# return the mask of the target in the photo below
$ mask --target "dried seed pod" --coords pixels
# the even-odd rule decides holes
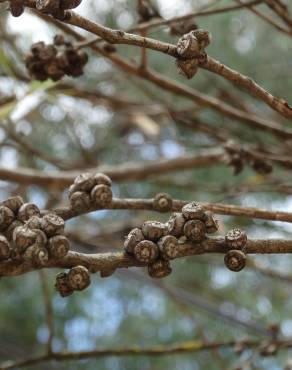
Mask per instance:
[[[34,244],[34,243],[36,239],[36,233],[32,230],[26,226],[25,225],[23,226],[19,226],[14,229],[13,234],[13,242],[16,248],[16,249],[19,253],[23,253],[30,245]]]
[[[209,211],[206,211],[205,214],[205,220],[204,220],[206,228],[206,232],[212,234],[210,233],[214,233],[218,231],[218,221],[214,219],[213,213]]]
[[[107,186],[111,187],[112,183],[111,179],[106,175],[102,173],[98,173],[94,175],[94,180],[96,185],[101,185],[99,184],[107,185]]]
[[[13,17],[18,17],[22,15],[24,11],[23,0],[10,0],[10,11]]]
[[[181,57],[186,58],[190,58],[198,56],[201,50],[200,44],[197,38],[194,33],[196,31],[192,31],[184,35],[178,40],[177,47],[177,52]]]
[[[200,242],[204,240],[206,236],[205,237],[206,229],[205,225],[202,221],[198,220],[190,220],[186,222],[184,226],[184,234],[187,238],[188,239],[194,242]]]
[[[53,39],[53,41],[54,45],[59,46],[64,45],[66,42],[64,36],[61,34],[56,34]]]
[[[100,273],[100,277],[102,278],[106,278],[112,276],[115,271],[115,269],[108,269],[106,270],[101,270]]]
[[[77,266],[72,268],[71,268],[68,273],[68,282],[70,287],[74,290],[83,290],[89,286],[90,284],[90,274],[88,270],[88,269],[83,266]]]
[[[38,229],[31,229],[36,233],[36,237],[35,244],[39,246],[46,246],[48,239],[46,235],[42,230]]]
[[[168,230],[168,234],[175,235],[173,236],[180,237],[183,233],[183,228],[186,221],[182,214],[180,213],[174,213],[170,218],[167,224]]]
[[[158,211],[161,212],[167,212],[172,210],[172,202],[173,204],[172,198],[169,194],[165,193],[157,193],[153,201],[153,208]]]
[[[179,253],[179,250],[178,241],[176,237],[171,235],[167,235],[159,239],[158,243],[157,243],[159,248],[161,257],[165,260],[168,260],[173,259],[177,257]]]
[[[68,280],[68,274],[64,272],[62,272],[56,275],[55,289],[59,292],[62,297],[66,297],[72,294],[73,293],[73,289],[70,286]]]
[[[32,217],[28,219],[25,223],[25,225],[31,229],[37,229],[41,228],[41,218],[37,216],[32,216]]]
[[[234,249],[243,249],[245,246],[247,242],[247,237],[246,233],[242,230],[237,228],[238,229],[233,229],[228,232],[225,236],[225,241],[228,247]]]
[[[0,261],[4,260],[9,259],[9,258],[11,254],[11,249],[10,245],[8,241],[5,237],[6,236],[0,235]]]
[[[158,256],[159,252],[158,247],[156,244],[149,240],[143,240],[136,245],[134,249],[134,255],[136,260],[142,263],[148,264],[156,260]]]
[[[140,242],[145,239],[141,229],[137,228],[136,228],[132,230],[131,230],[129,234],[127,236],[124,243],[124,248],[127,253],[133,254],[135,246]]]
[[[198,40],[200,48],[200,50],[205,49],[211,43],[212,37],[210,33],[210,32],[207,31],[202,29],[197,29],[193,31],[192,32],[194,37]]]
[[[79,211],[85,210],[90,207],[91,203],[90,195],[88,194],[89,193],[77,191],[79,192],[74,192],[70,198],[70,204],[72,209]]]
[[[100,206],[103,207],[104,207],[110,204],[113,196],[111,188],[109,186],[102,184],[101,184],[94,186],[94,188],[92,190],[90,195],[95,204]]]
[[[35,265],[40,266],[45,266],[49,259],[49,257],[48,250],[44,247],[40,246],[36,244],[33,244],[27,248],[23,254],[24,261],[25,260],[31,260]]]
[[[202,222],[205,218],[205,212],[203,208],[200,204],[193,202],[186,204],[182,209],[182,213],[185,218],[185,219],[190,220],[195,219],[202,220]]]
[[[94,187],[95,183],[95,181],[93,175],[90,173],[83,173],[75,178],[74,183],[74,191],[83,191],[88,192]]]
[[[58,235],[54,236],[49,239],[48,248],[50,255],[56,258],[61,258],[65,256],[68,252],[70,248],[70,244],[69,241],[66,236],[62,235]]]
[[[9,208],[5,206],[0,206],[0,230],[5,230],[14,221],[15,217],[15,216],[12,210]]]
[[[227,268],[232,271],[238,272],[242,270],[245,267],[246,263],[246,257],[245,253],[239,250],[231,250],[227,252],[224,258],[224,262]]]
[[[7,207],[11,209],[16,215],[19,209],[24,203],[22,197],[18,196],[13,196],[2,202],[2,205]]]
[[[157,221],[145,221],[142,226],[142,232],[146,240],[147,239],[152,241],[156,241],[165,235],[166,235],[167,229],[167,225]]]
[[[152,264],[148,265],[148,272],[150,277],[155,278],[163,278],[169,275],[172,271],[169,261],[161,260],[157,260]]]
[[[41,223],[41,227],[42,229],[46,234],[49,237],[54,235],[61,234],[64,232],[64,228],[65,224],[64,220],[60,217],[53,213],[49,213],[51,214],[47,214],[42,218]]]
[[[5,234],[8,240],[11,241],[12,241],[13,237],[13,233],[15,228],[19,226],[23,226],[23,224],[20,220],[16,220],[12,222],[9,227],[5,230]]]
[[[177,59],[176,62],[179,73],[189,79],[191,79],[197,73],[198,69],[198,64],[199,64],[197,59]]]
[[[20,221],[26,221],[33,216],[40,216],[40,211],[38,207],[34,204],[32,203],[24,203],[19,209],[17,216]]]

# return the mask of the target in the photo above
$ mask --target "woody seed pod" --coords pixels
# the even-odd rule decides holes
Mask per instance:
[[[36,9],[42,12],[50,13],[54,13],[55,12],[59,9],[60,5],[60,0],[36,0]]]
[[[17,251],[20,253],[24,252],[30,245],[34,244],[34,243],[36,239],[36,233],[30,229],[26,226],[19,226],[14,229],[13,234],[13,242],[15,246]]]
[[[134,249],[134,255],[136,260],[144,264],[148,264],[153,261],[157,259],[159,252],[158,247],[156,244],[149,240],[143,240],[136,245]]]
[[[238,272],[242,270],[245,267],[246,263],[246,257],[245,253],[239,250],[231,250],[227,252],[224,258],[224,262],[227,268],[231,270],[231,271]]]
[[[199,55],[201,48],[198,40],[194,33],[196,31],[192,31],[184,35],[178,40],[177,47],[177,52],[181,57],[186,58],[191,58]]]
[[[100,206],[103,207],[104,207],[110,204],[113,196],[111,188],[109,186],[102,184],[101,184],[94,186],[94,187],[91,191],[91,195],[90,193],[91,198],[95,204]]]
[[[33,216],[40,216],[40,211],[38,207],[35,204],[31,203],[24,203],[19,209],[17,216],[19,220],[24,222]]]
[[[167,229],[167,225],[157,221],[145,221],[142,226],[142,231],[145,238],[152,241],[156,241],[165,235],[166,235]]]
[[[37,216],[32,216],[32,217],[28,219],[25,223],[25,225],[29,227],[31,229],[39,229],[41,226],[41,218]]]
[[[102,173],[98,173],[94,175],[94,180],[96,185],[102,184],[111,187],[112,183],[111,179],[106,175]]]
[[[182,209],[182,213],[186,220],[198,219],[203,221],[205,217],[205,213],[203,208],[201,205],[194,202],[193,202],[186,204]]]
[[[46,214],[41,220],[41,227],[42,229],[46,234],[49,237],[57,234],[61,234],[65,231],[64,230],[65,223],[63,219],[55,214],[51,213],[50,214]]]
[[[64,272],[62,272],[56,275],[55,289],[59,292],[62,297],[66,297],[72,294],[73,293],[73,289],[69,286],[68,279],[68,274]]]
[[[159,248],[161,257],[165,260],[168,260],[176,258],[178,256],[179,250],[178,242],[177,238],[171,235],[167,235],[159,239],[158,243],[157,243]]]
[[[42,230],[38,229],[32,229],[36,234],[35,244],[39,246],[46,246],[48,240],[46,235]]]
[[[0,261],[4,260],[9,259],[9,258],[11,254],[11,249],[10,245],[8,241],[5,237],[6,236],[0,235]]]
[[[218,231],[218,221],[214,219],[212,212],[208,211],[206,211],[205,214],[205,218],[204,220],[206,228],[206,232],[212,234],[210,233],[214,233]]]
[[[198,220],[190,220],[186,222],[184,226],[184,233],[187,238],[188,239],[194,242],[200,242],[204,240],[205,238],[206,229],[205,225],[202,221]]]
[[[179,73],[189,79],[191,79],[197,73],[198,69],[198,64],[199,64],[197,59],[177,59],[176,62]]]
[[[65,256],[68,252],[70,248],[69,240],[68,240],[66,236],[62,235],[58,235],[54,236],[49,239],[48,248],[50,255],[56,258],[61,258]]]
[[[33,244],[27,248],[23,254],[24,261],[25,260],[31,260],[35,265],[40,266],[45,266],[49,259],[49,255],[47,249],[36,244]]]
[[[134,228],[136,229],[131,230],[129,234],[127,236],[124,243],[124,248],[127,253],[133,254],[135,246],[140,242],[145,239],[143,234],[141,230],[138,228]]]
[[[15,228],[19,226],[23,226],[23,223],[21,221],[17,220],[16,220],[14,221],[10,224],[10,225],[5,231],[6,236],[9,241],[12,241],[13,237],[13,232]]]
[[[172,199],[170,195],[166,193],[157,193],[153,201],[153,206],[154,210],[156,210],[160,212],[166,212],[171,211],[172,207],[172,203],[173,203]]]
[[[167,224],[168,230],[168,234],[175,235],[173,236],[180,237],[183,233],[183,228],[186,221],[182,214],[180,213],[174,213],[170,218]]]
[[[15,216],[12,210],[9,208],[5,206],[0,206],[0,230],[4,230],[14,221],[15,217]]]
[[[72,194],[69,199],[70,201],[71,208],[75,210],[80,211],[87,209],[89,206],[90,208],[91,202],[90,196],[88,193],[84,192],[77,191]]]
[[[60,8],[63,9],[71,9],[75,8],[81,4],[82,0],[61,0],[60,4]]]
[[[115,271],[115,269],[108,269],[106,270],[101,270],[100,273],[100,277],[102,278],[106,278],[112,275],[113,275],[113,274]]]
[[[53,39],[53,41],[54,45],[59,46],[64,45],[65,43],[65,39],[63,35],[61,34],[56,34]]]
[[[95,181],[93,175],[90,173],[83,173],[75,178],[74,183],[74,191],[84,191],[86,192],[91,190],[95,184]]]
[[[74,290],[83,290],[89,286],[90,284],[90,274],[88,270],[88,269],[83,266],[77,266],[72,268],[71,268],[68,273],[68,283],[70,287]]]
[[[18,196],[13,196],[2,202],[2,205],[7,207],[11,209],[16,215],[19,209],[24,203],[22,197]]]
[[[197,29],[193,31],[192,30],[193,35],[198,41],[199,42],[200,50],[205,49],[211,43],[212,37],[210,33],[211,32],[206,31],[202,29]]]
[[[238,229],[233,229],[228,232],[225,236],[225,241],[228,247],[232,249],[243,249],[245,246],[247,242],[247,237],[244,231],[240,229],[236,228]]]
[[[155,278],[163,278],[169,275],[172,271],[169,261],[161,260],[157,260],[152,264],[148,265],[148,272],[150,277]]]

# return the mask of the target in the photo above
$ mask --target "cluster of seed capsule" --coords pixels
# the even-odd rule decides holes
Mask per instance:
[[[75,291],[80,291],[86,289],[90,284],[90,274],[87,268],[83,266],[76,266],[71,268],[68,272],[61,272],[56,276],[56,280],[55,287],[62,297],[66,297],[70,295]]]
[[[225,254],[224,259],[225,266],[232,271],[237,272],[241,271],[246,265],[246,254],[247,234],[242,230],[237,228],[229,231],[225,236],[225,243],[229,249],[227,253]]]
[[[174,213],[166,223],[162,223],[157,221],[148,221],[144,222],[141,228],[136,228],[131,231],[126,238],[124,244],[124,248],[126,252],[134,256],[135,259],[142,264],[148,265],[148,272],[151,277],[160,278],[167,276],[171,273],[170,260],[178,257],[180,253],[180,246],[188,241],[199,243],[206,239],[206,234],[215,233],[218,229],[218,223],[213,217],[212,213],[204,210],[202,206],[194,202],[184,205],[181,213]],[[170,198],[162,194],[154,200],[156,210],[159,204],[165,206],[165,210],[169,208]]]
[[[84,173],[75,178],[74,182],[69,188],[69,197],[71,208],[78,211],[86,210],[92,206],[98,206],[102,208],[110,204],[113,196],[111,187],[112,183],[111,179],[107,176],[101,173],[94,174],[88,173]]]
[[[49,213],[42,217],[39,209],[34,203],[24,203],[23,199],[19,196],[15,196],[3,201],[0,207],[0,260],[6,260],[11,259],[20,263],[29,261],[36,266],[42,266],[46,264],[50,257],[55,258],[62,258],[68,253],[70,245],[68,240],[64,234],[64,228],[65,224],[63,219],[55,214]]]
[[[49,78],[55,81],[60,80],[65,75],[77,77],[83,74],[83,69],[88,60],[88,56],[83,50],[79,50],[73,47],[71,43],[66,41],[62,35],[55,35],[53,44],[46,44],[43,42],[39,42],[32,44],[30,52],[26,57],[25,62],[26,67],[31,77],[38,80],[43,81]]]
[[[206,58],[205,48],[210,44],[211,40],[211,36],[209,32],[201,29],[195,29],[190,32],[185,34],[178,40],[177,47],[177,53],[179,56],[176,61],[180,73],[189,79],[193,77],[197,73],[199,63],[202,63]]]

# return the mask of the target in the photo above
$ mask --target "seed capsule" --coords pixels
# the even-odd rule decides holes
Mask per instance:
[[[88,193],[84,192],[81,192],[77,191],[79,192],[74,192],[70,198],[70,202],[71,208],[77,211],[81,211],[85,210],[90,207],[91,203],[90,195]]]
[[[24,203],[19,209],[18,214],[17,216],[20,221],[26,221],[33,216],[37,216],[40,217],[40,211],[38,207],[35,204],[31,203]]]
[[[13,196],[15,197],[11,197],[6,200],[2,202],[2,205],[7,207],[11,209],[16,215],[19,209],[24,203],[22,197],[18,196]]]
[[[153,206],[154,210],[156,210],[160,212],[167,212],[172,210],[172,202],[173,204],[172,198],[169,194],[165,193],[157,193],[153,201]]]
[[[25,223],[25,225],[31,229],[39,229],[41,226],[41,218],[37,216],[32,216],[32,217],[28,219]]]
[[[14,229],[13,234],[13,242],[16,248],[19,253],[23,253],[30,245],[34,244],[34,243],[36,239],[36,233],[30,229],[26,226],[19,226]]]
[[[16,220],[12,222],[9,227],[5,230],[5,234],[6,236],[9,241],[12,241],[13,237],[13,232],[15,228],[19,226],[23,226],[23,223],[21,221],[17,220]]]
[[[127,253],[133,254],[135,246],[140,242],[145,239],[143,234],[141,230],[138,228],[134,228],[136,229],[131,230],[129,234],[127,236],[124,243],[124,248]]]
[[[236,249],[240,249],[244,248],[247,242],[247,236],[243,230],[236,228],[238,229],[233,229],[228,232],[225,236],[225,241],[229,248]]]
[[[93,175],[90,173],[85,173],[76,177],[74,181],[74,191],[83,191],[87,192],[91,190],[94,186],[95,185],[95,181]]]
[[[0,206],[0,230],[4,230],[14,221],[15,217],[15,216],[12,210],[9,208],[5,206]]]
[[[64,272],[61,272],[56,276],[55,289],[59,292],[62,297],[66,297],[72,294],[73,293],[73,289],[70,286],[68,280],[68,274]]]
[[[172,271],[169,261],[161,260],[157,260],[152,264],[148,265],[148,272],[150,277],[155,278],[163,278],[169,275]]]
[[[183,233],[183,228],[186,221],[182,214],[180,213],[174,213],[170,218],[167,224],[168,230],[168,234],[175,235],[173,236],[180,237]]]
[[[157,221],[145,221],[142,226],[142,231],[145,238],[152,241],[156,241],[166,234],[167,230],[167,225]]]
[[[90,274],[88,270],[88,269],[83,266],[77,266],[72,268],[71,268],[68,273],[68,282],[70,287],[74,290],[83,290],[89,286],[90,284]]]
[[[94,201],[94,203],[102,207],[104,207],[110,204],[112,200],[112,196],[113,197],[111,188],[109,186],[102,184],[101,184],[94,186],[94,188],[92,190],[90,195],[92,200]]]
[[[238,272],[242,270],[245,267],[246,263],[246,257],[245,253],[239,250],[231,250],[227,252],[224,258],[224,262],[227,268],[231,270],[231,271]]]
[[[206,228],[206,232],[212,234],[210,233],[214,233],[218,231],[218,221],[214,219],[212,212],[208,211],[206,211],[205,214],[205,220],[204,220]]]
[[[179,249],[178,242],[177,238],[171,235],[167,235],[159,239],[158,243],[157,243],[159,248],[161,257],[165,260],[168,260],[173,259],[177,257],[179,253]]]
[[[41,223],[41,227],[42,229],[46,234],[49,237],[57,234],[61,234],[65,231],[64,230],[65,223],[63,219],[55,214],[51,213],[47,214],[42,218]]]
[[[40,266],[45,266],[49,259],[49,255],[47,249],[36,244],[33,244],[27,248],[23,254],[23,258],[26,260],[31,260],[35,265]]]
[[[199,220],[204,220],[205,216],[205,214],[204,210],[202,206],[194,202],[193,202],[186,205],[182,208],[182,213],[186,220],[198,219]]]
[[[189,220],[191,221],[187,221],[184,227],[184,233],[187,238],[188,239],[194,242],[200,242],[204,240],[205,238],[206,229],[205,225],[202,221],[198,220]]]
[[[0,261],[4,260],[9,259],[9,258],[11,254],[11,249],[10,245],[8,241],[5,237],[6,236],[0,235]]]
[[[153,261],[157,259],[159,252],[158,247],[156,244],[149,240],[143,240],[136,245],[134,249],[134,256],[136,260],[142,263],[148,264]]]
[[[58,235],[51,237],[49,240],[48,247],[50,255],[56,258],[61,258],[65,256],[68,252],[70,248],[70,244],[68,238],[63,235]]]
[[[112,183],[111,179],[106,175],[102,173],[98,173],[94,175],[94,180],[96,185],[106,185],[110,187],[111,187]]]

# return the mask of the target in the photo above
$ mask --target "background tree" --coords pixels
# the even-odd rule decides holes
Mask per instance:
[[[1,240],[0,369],[58,368],[153,369],[291,369],[292,323],[290,315],[291,254],[291,137],[291,59],[292,5],[281,0],[245,1],[108,1],[40,0],[1,1],[0,98],[0,118]],[[137,230],[134,239],[152,239],[155,257],[150,261],[141,246],[131,249],[133,237],[124,240],[131,231],[149,220],[160,221],[159,225],[144,224],[142,237]],[[172,211],[180,214],[174,222],[183,222],[178,232],[173,232]],[[164,249],[170,234],[180,242],[171,244],[171,256]],[[228,269],[238,270],[238,261],[247,267],[237,273]],[[227,232],[235,228],[243,231],[239,235]],[[195,200],[193,207],[182,208]],[[218,222],[213,224],[210,211]],[[165,279],[152,278],[169,274]],[[83,292],[72,292],[87,287]]]

